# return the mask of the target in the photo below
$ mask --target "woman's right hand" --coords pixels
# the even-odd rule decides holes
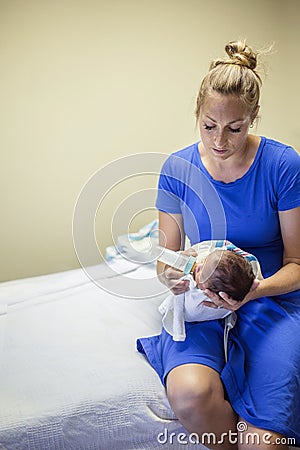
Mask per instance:
[[[178,270],[177,270],[170,266],[166,265],[164,265],[164,269],[160,272],[159,277],[160,281],[165,285],[171,290],[173,294],[178,295],[183,293],[189,290],[189,280],[184,280],[180,279],[184,276],[184,273]]]
[[[183,280],[180,278],[184,277],[184,273],[166,264],[158,262],[157,270],[160,281],[165,285],[171,290],[173,294],[178,295],[184,293],[189,290],[190,286],[189,280]],[[193,248],[190,248],[180,253],[189,256],[193,256],[197,257],[197,254]]]

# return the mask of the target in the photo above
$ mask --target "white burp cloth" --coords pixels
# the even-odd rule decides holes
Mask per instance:
[[[211,308],[203,304],[203,300],[210,301],[210,299],[204,294],[202,290],[196,288],[192,275],[188,275],[180,279],[185,280],[189,280],[190,284],[190,289],[184,293],[179,295],[169,294],[168,296],[159,307],[159,311],[163,315],[162,322],[164,329],[172,336],[174,341],[184,341],[186,337],[185,322],[197,322],[224,318],[231,313],[231,312],[224,308]]]

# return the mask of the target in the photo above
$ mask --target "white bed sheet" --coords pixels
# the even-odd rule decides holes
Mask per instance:
[[[164,296],[160,284],[155,277],[155,266],[122,263],[119,267],[119,272],[131,272],[125,276],[103,265],[96,269],[104,289],[100,288],[88,278],[82,269],[9,282],[0,284],[0,448],[8,450],[112,450],[205,449],[199,445],[178,443],[179,433],[185,432],[176,419],[168,403],[164,389],[157,375],[144,358],[135,349],[136,338],[157,333],[161,331],[161,317],[157,309]],[[137,280],[138,297],[124,298],[109,292],[109,286],[117,286],[128,282],[127,293],[134,287],[134,279]],[[141,298],[142,288],[147,289],[151,283],[151,297]],[[181,435],[181,440],[189,441]]]

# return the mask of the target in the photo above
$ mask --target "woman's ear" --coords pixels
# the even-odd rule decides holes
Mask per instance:
[[[259,281],[259,280],[255,278],[253,281],[252,285],[251,286],[250,291],[254,291],[258,286],[260,282]]]
[[[251,124],[253,124],[253,123],[257,117],[259,112],[260,106],[261,105],[257,105],[254,111],[252,112],[251,117]]]

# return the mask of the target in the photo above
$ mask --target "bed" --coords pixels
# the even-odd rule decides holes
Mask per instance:
[[[161,318],[158,307],[165,295],[156,277],[154,263],[133,263],[120,256],[115,256],[109,261],[92,268],[97,280],[92,280],[82,268],[43,276],[5,282],[0,284],[0,440],[0,450],[70,450],[130,450],[195,448],[180,425],[169,406],[164,389],[157,375],[145,359],[135,348],[136,338],[159,332],[161,328]],[[125,298],[119,295],[117,286],[123,286],[126,292]]]
[[[143,232],[137,240],[139,258],[128,258],[128,240],[122,236],[120,240],[125,251],[112,247],[107,249],[107,262],[91,267],[1,283],[0,290],[0,450],[152,450],[207,449],[189,436],[174,415],[158,376],[143,356],[136,351],[135,338],[159,333],[161,329],[161,316],[157,308],[168,293],[156,277],[155,264],[143,256]]]

